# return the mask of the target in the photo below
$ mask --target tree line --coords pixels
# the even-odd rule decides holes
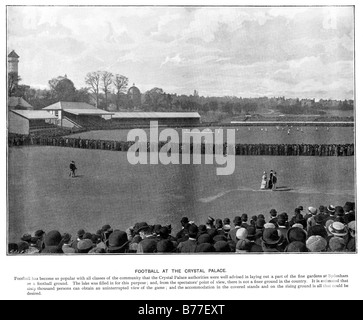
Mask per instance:
[[[113,111],[124,110],[136,111],[159,112],[181,111],[196,112],[203,114],[209,113],[226,116],[246,116],[269,110],[274,110],[286,114],[303,114],[324,115],[327,110],[353,111],[354,107],[354,100],[325,100],[321,99],[317,101],[313,99],[291,99],[283,97],[272,97],[244,98],[232,96],[214,97],[200,96],[195,89],[193,95],[180,95],[167,93],[161,88],[155,87],[141,94],[140,101],[136,104],[127,93],[129,80],[126,76],[105,71],[95,71],[85,74],[85,86],[77,89],[72,81],[66,75],[57,77],[48,81],[49,89],[36,89],[26,85],[19,85],[21,78],[16,74],[8,73],[8,96],[21,96],[37,110],[59,101],[69,101],[90,103],[101,109]]]

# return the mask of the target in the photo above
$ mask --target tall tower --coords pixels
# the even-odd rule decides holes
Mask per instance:
[[[14,79],[17,79],[18,77],[18,69],[19,57],[14,50],[10,52],[8,56],[8,73],[14,73]]]

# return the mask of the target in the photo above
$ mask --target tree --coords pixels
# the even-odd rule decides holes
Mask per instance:
[[[96,102],[96,106],[98,109],[99,103],[99,93],[101,81],[101,72],[99,71],[95,71],[97,72],[93,72],[87,73],[85,80],[85,83],[90,86],[89,89],[90,90],[92,95],[93,95]]]
[[[22,80],[21,79],[16,72],[9,72],[8,75],[8,96],[14,96],[16,93],[18,87],[18,83]]]
[[[110,92],[110,88],[113,82],[113,74],[107,71],[103,71],[102,73],[101,71],[101,83],[102,89],[104,93],[105,97],[105,107],[104,109],[108,110],[108,93]]]
[[[113,83],[116,90],[116,105],[119,110],[120,106],[120,102],[122,101],[122,96],[126,91],[126,89],[128,85],[128,78],[122,75],[118,74],[116,74],[113,79]]]
[[[65,76],[61,76],[52,79],[48,81],[50,88],[52,97],[57,101],[74,101],[76,92],[76,89],[72,81]]]

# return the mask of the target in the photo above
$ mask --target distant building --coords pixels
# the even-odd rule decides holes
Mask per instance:
[[[33,110],[34,108],[34,107],[21,97],[15,97],[13,96],[8,98],[8,109],[11,110]]]
[[[16,73],[17,76],[18,74],[18,70],[19,56],[13,49],[8,55],[8,73]]]
[[[141,105],[141,93],[139,89],[133,83],[133,86],[129,88],[127,94],[129,98],[132,102],[134,108],[139,108]]]

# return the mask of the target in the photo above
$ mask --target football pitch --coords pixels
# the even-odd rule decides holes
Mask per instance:
[[[129,164],[126,152],[122,152],[54,147],[14,147],[8,149],[8,241],[19,241],[22,234],[40,229],[47,231],[55,229],[76,235],[77,230],[82,229],[94,233],[105,224],[109,224],[114,228],[124,230],[138,222],[145,221],[151,224],[172,225],[174,234],[180,227],[180,219],[185,216],[199,224],[204,224],[208,216],[216,218],[229,218],[246,213],[250,216],[263,213],[267,218],[271,208],[275,208],[278,212],[286,212],[291,216],[297,206],[302,205],[305,209],[309,206],[330,205],[343,205],[347,201],[355,201],[355,178],[354,157],[325,157],[237,156],[235,173],[228,176],[216,176],[216,165],[196,165]],[[276,170],[278,178],[278,186],[284,191],[260,191],[260,184],[263,171]],[[78,167],[76,179],[69,176],[69,164],[73,159]]]

